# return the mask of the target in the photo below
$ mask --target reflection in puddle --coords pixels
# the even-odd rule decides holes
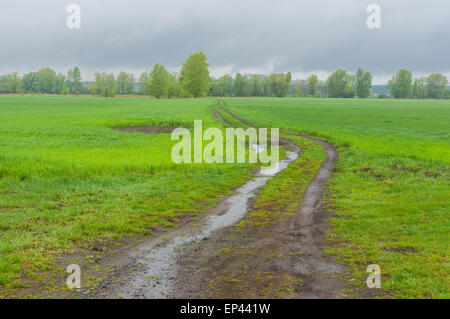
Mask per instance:
[[[255,196],[255,191],[262,186],[276,174],[282,171],[293,161],[298,157],[300,150],[297,146],[294,152],[287,152],[287,158],[278,163],[275,167],[267,169],[261,169],[261,174],[249,181],[237,190],[235,195],[230,196],[227,200],[227,209],[225,213],[217,216],[210,216],[205,225],[197,229],[193,229],[191,234],[183,236],[178,236],[164,244],[156,247],[152,246],[142,247],[136,252],[130,254],[130,258],[134,258],[141,264],[142,268],[134,276],[117,294],[126,298],[168,298],[173,290],[176,274],[176,261],[178,250],[184,245],[200,241],[210,237],[216,230],[230,226],[236,223],[245,216],[249,199]]]
[[[266,151],[267,147],[267,145],[253,144],[251,144],[252,147],[255,153],[261,153]]]

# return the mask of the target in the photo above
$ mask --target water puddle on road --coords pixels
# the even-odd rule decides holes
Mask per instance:
[[[116,294],[125,298],[169,298],[174,290],[174,285],[177,272],[176,267],[176,263],[179,250],[185,245],[192,244],[211,237],[215,231],[232,225],[236,223],[244,217],[247,211],[249,199],[255,196],[256,190],[266,184],[270,179],[290,165],[299,155],[300,149],[293,144],[289,143],[293,151],[286,152],[287,157],[272,168],[262,169],[258,175],[236,190],[236,194],[231,196],[226,199],[227,204],[225,212],[215,216],[209,216],[204,225],[192,230],[190,234],[177,236],[158,246],[152,245],[145,246],[145,244],[138,247],[137,251],[131,252],[129,257],[140,266],[138,270],[125,285],[120,287]]]

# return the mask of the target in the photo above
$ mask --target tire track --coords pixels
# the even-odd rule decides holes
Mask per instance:
[[[118,295],[127,298],[171,298],[179,296],[179,292],[187,285],[179,282],[184,280],[190,281],[199,269],[192,269],[187,274],[181,266],[188,258],[186,254],[196,253],[196,248],[206,246],[210,238],[215,239],[222,229],[226,229],[240,221],[247,214],[250,200],[256,195],[257,191],[271,179],[290,165],[298,156],[301,150],[298,146],[285,139],[283,143],[288,144],[292,150],[287,152],[287,157],[279,162],[277,168],[268,172],[261,171],[239,188],[235,190],[233,194],[222,199],[219,204],[206,212],[205,218],[196,225],[186,225],[181,233],[179,228],[165,234],[165,238],[157,238],[142,242],[124,255],[118,256],[115,263],[117,270],[115,277],[124,283],[115,285],[108,291],[103,292],[104,296],[109,297]],[[215,114],[225,124],[231,126],[231,124],[225,120],[214,110]],[[209,249],[207,257],[214,256],[214,251]],[[183,293],[181,297],[187,297]]]
[[[298,216],[293,223],[284,226],[288,228],[284,230],[289,238],[286,243],[292,251],[302,251],[301,255],[291,256],[287,265],[277,265],[284,271],[302,279],[302,286],[293,297],[298,298],[339,298],[352,297],[343,294],[343,289],[349,289],[360,298],[377,296],[376,291],[360,288],[356,288],[348,282],[349,270],[345,267],[335,262],[335,258],[323,252],[323,248],[331,244],[327,238],[326,234],[331,228],[328,220],[331,215],[323,205],[324,201],[326,183],[335,170],[335,164],[338,158],[338,152],[332,144],[317,138],[304,135],[280,131],[281,134],[304,138],[322,144],[327,154],[327,160],[323,162],[313,181],[308,185],[303,198],[297,209]],[[253,127],[250,123],[238,117],[225,108],[220,107],[221,110],[237,121],[248,127]]]

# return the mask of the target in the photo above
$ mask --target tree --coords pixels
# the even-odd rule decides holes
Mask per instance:
[[[252,96],[261,96],[263,95],[262,88],[262,80],[260,75],[255,75],[257,74],[253,75],[252,76],[250,80],[251,93],[249,94]]]
[[[234,82],[233,78],[229,75],[225,75],[217,79],[211,78],[210,83],[211,83],[210,88],[209,95],[214,96],[232,96],[234,87]]]
[[[270,78],[269,76],[264,76],[262,80],[262,95],[265,96],[269,96],[271,95],[271,91]]]
[[[343,92],[346,86],[345,79],[348,73],[344,70],[337,70],[328,77],[327,82],[328,96],[331,98],[338,98],[343,96]]]
[[[127,83],[126,94],[131,94],[135,92],[136,86],[136,79],[133,74],[128,74]]]
[[[159,64],[155,64],[155,65],[150,75],[150,80],[149,91],[152,96],[159,98],[162,96],[168,96],[169,82],[169,72],[165,68],[165,67]]]
[[[46,68],[40,69],[37,73],[37,83],[38,91],[42,93],[52,94],[55,93],[56,75],[55,71],[50,68]]]
[[[308,86],[308,91],[309,95],[314,96],[315,96],[315,93],[317,85],[319,81],[317,75],[312,74],[314,75],[309,76],[307,80]]]
[[[73,70],[71,69],[69,69],[66,78],[66,84],[68,88],[69,92],[69,93],[73,93],[74,89],[73,88]]]
[[[136,81],[134,76],[125,72],[121,72],[118,77],[117,80],[117,93],[121,95],[125,95],[130,94],[134,91]]]
[[[114,97],[117,91],[117,83],[116,78],[115,78],[113,73],[108,74],[106,73],[95,73],[95,81],[91,84],[90,89],[91,93],[95,95],[102,95],[106,97],[111,96],[109,97]]]
[[[328,95],[331,98],[340,98],[345,97],[347,98],[354,97],[355,93],[355,87],[354,83],[355,81],[355,77],[350,75],[344,70],[341,69],[336,71],[328,77],[326,85],[327,85]]]
[[[211,96],[224,96],[224,90],[221,84],[219,79],[217,79],[211,78],[211,82],[209,94]]]
[[[355,78],[355,76],[347,74],[346,79],[346,84],[343,92],[342,93],[342,97],[345,98],[354,98],[356,93]]]
[[[117,81],[113,73],[109,73],[104,75],[104,81],[106,89],[108,93],[109,97],[115,97],[117,90]]]
[[[210,86],[210,79],[208,67],[207,58],[205,54],[201,52],[190,55],[182,67],[180,80],[183,88],[187,93],[195,97],[200,97],[205,96],[208,94]]]
[[[359,68],[356,73],[355,80],[356,91],[356,95],[360,98],[367,98],[370,96],[372,84],[372,76],[369,72],[365,72],[362,68]]]
[[[128,74],[124,72],[120,72],[117,79],[118,89],[117,93],[120,95],[125,95],[127,91]]]
[[[71,94],[80,94],[82,90],[82,86],[81,79],[82,81],[80,69],[77,67],[72,68],[74,69],[69,69],[68,72],[66,79],[66,84]]]
[[[25,92],[36,93],[38,92],[37,75],[37,73],[33,72],[32,72],[25,74],[22,78],[22,88],[23,88]]]
[[[289,92],[291,85],[292,77],[292,73],[290,72],[288,72],[285,77],[286,85],[286,97],[289,93]]]
[[[55,93],[59,94],[62,93],[62,90],[65,85],[65,76],[63,74],[59,73],[56,75],[55,84],[55,89],[54,87]]]
[[[294,93],[296,97],[304,97],[304,94],[302,90],[302,84],[299,82],[297,82],[294,87]]]
[[[450,89],[446,89],[444,93],[444,94],[443,98],[446,99],[450,99]]]
[[[177,74],[175,73],[171,74],[169,74],[168,81],[168,98],[175,97],[179,97],[181,94],[181,86],[177,78]]]
[[[412,75],[411,71],[400,69],[393,77],[388,83],[388,87],[391,93],[394,98],[407,98],[411,96],[412,90]]]
[[[8,75],[1,75],[0,78],[0,93],[8,93],[8,89],[6,84],[8,79]]]
[[[448,80],[447,77],[439,73],[434,73],[427,77],[425,81],[426,81],[426,89],[427,97],[430,98],[439,99],[443,98],[445,92],[448,84]]]
[[[225,75],[220,78],[219,77],[219,82],[222,88],[223,88],[223,92],[224,96],[232,96],[233,88],[233,79],[231,75]]]
[[[20,90],[21,86],[21,82],[22,82],[17,72],[13,72],[8,75],[6,80],[5,87],[9,94],[10,93],[16,93]]]
[[[61,90],[61,94],[65,95],[69,94],[69,91],[66,84],[64,83],[62,88]]]
[[[96,95],[100,95],[104,93],[105,87],[104,78],[103,74],[99,73],[95,73],[95,79],[93,83],[91,84],[90,88],[91,94]]]
[[[425,78],[421,77],[423,78],[415,79],[414,81],[412,89],[412,96],[419,99],[424,98],[426,97],[426,93]]]
[[[283,97],[287,96],[290,84],[290,81],[288,82],[285,74],[281,73],[277,74],[272,74],[269,76],[269,80],[271,95],[274,96],[279,97]]]
[[[289,72],[287,73],[285,78],[288,85],[290,85],[292,80],[292,74],[293,73]]]
[[[73,70],[73,93],[78,94],[80,94],[82,90],[82,85],[81,81],[82,79],[80,70],[78,67],[74,67]]]
[[[327,96],[328,94],[327,88],[327,84],[326,80],[324,81],[319,81],[319,82],[316,89],[316,96],[319,97]]]
[[[234,96],[242,97],[248,95],[249,87],[250,89],[250,84],[246,76],[243,76],[239,73],[237,73],[235,77],[233,88]]]
[[[139,94],[144,95],[149,95],[149,75],[146,73],[142,73],[140,77],[139,78]]]

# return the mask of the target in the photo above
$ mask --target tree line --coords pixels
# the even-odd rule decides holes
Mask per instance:
[[[0,76],[0,93],[33,93],[56,94],[78,94],[87,93],[81,81],[81,73],[79,68],[75,67],[69,70],[66,76],[60,73],[56,74],[57,73],[48,66],[47,68],[43,68],[36,72],[31,72],[23,75],[23,77],[20,77],[17,72],[13,72],[7,75]]]
[[[446,99],[450,99],[450,91],[448,88],[448,81],[447,77],[439,73],[434,73],[426,77],[417,78],[413,80],[411,71],[403,69],[397,72],[387,84],[393,98],[415,98]]]
[[[57,73],[49,67],[25,74],[21,78],[16,71],[0,77],[0,93],[32,93],[55,94],[90,94],[107,97],[113,97],[117,95],[130,95],[135,94],[152,96],[158,98],[215,96],[258,97],[284,97],[289,96],[302,97],[306,96],[315,97],[346,98],[367,98],[371,96],[372,82],[372,77],[371,73],[360,68],[353,75],[341,69],[334,72],[323,82],[314,74],[303,80],[293,80],[291,72],[266,75],[237,73],[234,77],[230,75],[225,75],[218,78],[210,77],[206,55],[201,52],[190,55],[184,63],[179,73],[169,72],[162,64],[156,64],[150,72],[142,73],[138,79],[132,74],[121,71],[117,77],[112,73],[95,73],[95,80],[88,86],[83,84],[80,70],[77,66],[68,71],[67,75]],[[450,91],[448,87],[448,79],[440,73],[434,73],[426,77],[413,79],[411,71],[402,69],[397,72],[387,84],[391,96],[380,94],[379,97],[412,98],[450,99]]]
[[[263,96],[282,97],[291,96],[302,97],[306,96],[313,97],[346,98],[369,98],[372,94],[372,77],[371,73],[360,68],[353,75],[344,70],[340,69],[334,72],[324,81],[320,81],[314,73],[305,80],[293,80],[290,71],[286,74],[256,75],[237,73],[235,77],[225,75],[217,79],[211,78],[210,96]],[[426,77],[413,79],[411,71],[402,69],[396,73],[388,83],[386,87],[390,90],[391,98],[411,98],[450,99],[450,90],[448,86],[449,82],[446,76],[436,72]],[[380,93],[379,98],[390,97]]]
[[[183,63],[180,74],[174,73],[170,73],[162,64],[156,64],[150,72],[141,74],[137,82],[132,74],[121,72],[116,79],[112,73],[95,73],[95,79],[90,88],[92,94],[114,97],[117,93],[122,95],[131,94],[136,94],[147,95],[159,98],[163,97],[167,98],[178,97],[202,97],[208,95],[210,87],[210,79],[207,60],[206,56],[202,52],[198,52],[189,56],[187,60]]]

